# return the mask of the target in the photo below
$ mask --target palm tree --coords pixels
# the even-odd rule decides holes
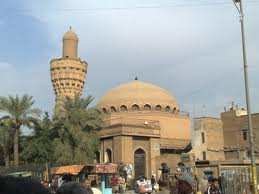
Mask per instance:
[[[94,150],[96,148],[88,148],[89,146],[95,144],[90,144],[86,145],[85,139],[88,137],[92,137],[92,139],[89,139],[88,142],[95,139],[93,134],[99,129],[102,123],[101,113],[95,108],[89,108],[89,106],[93,100],[93,97],[89,96],[85,98],[80,98],[78,95],[74,98],[66,98],[63,104],[63,109],[62,107],[63,112],[54,119],[56,127],[59,129],[59,135],[61,142],[70,147],[71,152],[72,156],[69,158],[75,159],[76,152],[78,152],[78,149],[83,149],[82,153],[85,152],[89,152],[90,149]],[[84,146],[82,145],[84,140]]]
[[[26,136],[24,141],[22,145],[23,145],[23,149],[21,153],[22,158],[27,162],[31,163],[43,163],[50,162],[52,161],[53,151],[53,140],[58,137],[54,127],[53,126],[52,122],[47,112],[46,111],[42,119],[37,122],[33,122],[33,132],[31,136]]]
[[[70,124],[76,127],[80,127],[83,131],[90,131],[95,130],[99,128],[101,123],[102,123],[101,115],[99,110],[93,107],[91,108],[89,107],[91,103],[92,103],[94,99],[92,96],[88,96],[85,98],[81,98],[78,96],[74,97],[76,98],[70,99],[72,98],[68,98],[65,100],[64,107],[64,117],[67,122],[68,120]]]
[[[35,108],[33,108],[34,102],[33,97],[28,95],[24,95],[20,98],[17,94],[15,97],[11,96],[5,97],[0,97],[0,112],[5,115],[5,120],[7,120],[11,124],[13,132],[13,139],[14,161],[14,165],[17,166],[19,165],[19,141],[20,131],[22,126],[27,126],[29,127],[33,121],[34,121],[38,118],[40,114],[40,110]]]

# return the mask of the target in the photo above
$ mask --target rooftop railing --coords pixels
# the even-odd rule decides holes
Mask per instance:
[[[110,120],[105,120],[103,124],[103,127],[107,127],[117,125],[132,125],[141,127],[146,128],[160,129],[160,126],[159,121],[154,120],[142,119],[131,118],[117,117],[118,118],[108,119]]]

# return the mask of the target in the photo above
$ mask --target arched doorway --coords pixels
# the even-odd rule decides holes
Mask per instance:
[[[146,172],[145,174],[146,164],[146,155],[144,150],[140,148],[138,149],[134,152],[134,166],[135,174],[135,178],[138,178],[140,176],[145,176]]]
[[[97,163],[100,163],[100,153],[101,152],[97,151],[95,153],[95,159]]]
[[[105,160],[105,162],[110,163],[112,163],[112,153],[111,149],[106,149]]]

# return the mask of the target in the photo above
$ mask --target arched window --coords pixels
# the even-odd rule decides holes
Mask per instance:
[[[155,108],[155,110],[160,111],[161,111],[162,108],[161,105],[156,105]]]
[[[144,106],[144,110],[149,110],[147,111],[151,110],[151,106],[149,104],[145,104]]]
[[[95,153],[95,158],[97,163],[100,163],[100,153],[101,152],[97,151]]]
[[[112,153],[111,149],[106,149],[106,155],[105,162],[112,163]]]
[[[120,111],[125,112],[127,111],[127,106],[125,105],[121,105],[120,107]]]
[[[175,107],[174,106],[173,113],[176,113],[177,112],[177,108]]]
[[[139,106],[137,104],[133,104],[135,105],[132,105],[132,109],[133,111],[137,111],[140,110]]]
[[[170,106],[166,106],[165,109],[166,112],[170,112],[171,109]]]
[[[111,106],[110,110],[111,108],[111,112],[116,112],[116,108],[113,106]]]
[[[102,108],[103,113],[107,113],[107,109],[106,108]]]

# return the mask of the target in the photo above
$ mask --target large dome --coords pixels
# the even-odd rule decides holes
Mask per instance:
[[[143,110],[152,110],[159,111],[174,112],[179,111],[179,107],[175,98],[166,90],[155,85],[136,80],[119,86],[114,88],[109,91],[102,97],[97,106],[100,109],[105,112],[130,111],[130,110],[134,111]]]

